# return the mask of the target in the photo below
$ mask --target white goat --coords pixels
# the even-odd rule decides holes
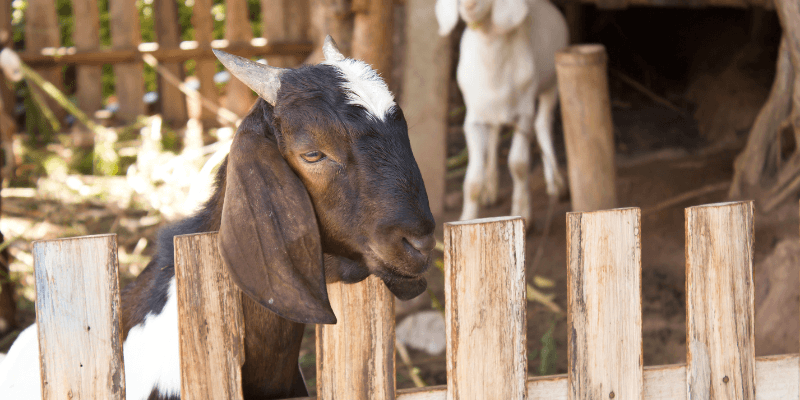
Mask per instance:
[[[513,180],[512,215],[519,215],[529,221],[529,189],[528,178],[531,134],[534,129],[542,154],[548,195],[559,195],[564,188],[564,181],[558,169],[551,138],[553,115],[558,100],[554,61],[556,51],[568,44],[568,29],[563,15],[548,0],[438,0],[435,8],[441,35],[448,35],[456,25],[460,16],[468,25],[461,38],[460,57],[457,69],[457,80],[466,104],[466,116],[464,127],[469,159],[464,185],[464,202],[461,220],[478,218],[479,203],[484,205],[494,203],[498,195],[497,150],[501,128],[505,125],[513,125],[515,129],[509,156],[509,167]]]

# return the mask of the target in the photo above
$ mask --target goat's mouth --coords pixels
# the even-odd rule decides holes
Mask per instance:
[[[386,263],[372,259],[362,259],[358,261],[340,256],[325,254],[325,261],[326,277],[328,282],[337,281],[342,281],[346,283],[355,283],[361,281],[372,273],[381,279],[395,296],[402,300],[407,300],[417,296],[426,290],[427,282],[422,274],[410,274],[401,272]]]
[[[426,290],[427,286],[427,282],[424,276],[420,275],[416,276],[407,276],[385,271],[381,271],[374,274],[383,280],[387,287],[395,296],[401,300],[408,300],[418,296]]]

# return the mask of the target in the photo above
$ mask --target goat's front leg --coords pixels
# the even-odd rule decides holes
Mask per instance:
[[[554,114],[558,99],[557,85],[553,85],[551,88],[546,90],[539,95],[538,100],[538,106],[535,123],[536,136],[542,155],[543,166],[547,187],[547,193],[552,196],[556,195],[560,196],[564,194],[566,188],[564,180],[558,169],[558,164],[554,152],[552,140],[552,130]]]
[[[484,187],[486,175],[485,171],[487,158],[488,144],[489,133],[490,129],[488,125],[474,122],[466,122],[464,126],[464,132],[467,144],[468,154],[469,159],[463,187],[463,209],[459,220],[470,220],[478,217],[479,203]]]
[[[530,214],[529,197],[530,197],[529,188],[530,142],[532,127],[532,117],[526,116],[522,116],[516,125],[509,154],[508,163],[513,182],[512,206],[511,215],[520,216],[526,221],[526,226],[528,226]]]
[[[500,134],[502,126],[498,124],[496,125],[490,125],[487,127],[486,146],[486,167],[484,172],[483,185],[482,191],[480,197],[480,204],[484,206],[495,204],[498,197],[498,188],[499,184],[498,177],[498,151]]]

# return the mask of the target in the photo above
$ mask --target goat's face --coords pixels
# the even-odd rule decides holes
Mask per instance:
[[[322,252],[324,252],[324,273],[330,281],[358,282],[371,274],[379,276],[396,296],[405,300],[423,292],[427,284],[421,275],[428,267],[435,242],[433,232],[435,227],[421,175],[411,151],[405,119],[383,81],[363,62],[343,58],[332,42],[327,41],[325,51],[327,62],[291,70],[279,70],[279,89],[262,93],[257,84],[250,84],[266,101],[274,106],[272,116],[277,152],[302,184],[312,208],[310,219],[315,218],[320,251],[319,273],[322,274]],[[263,295],[244,288],[251,296],[282,316],[303,322],[332,322],[315,310],[298,313],[275,306],[274,288]],[[242,247],[225,238],[236,236],[238,228],[231,227],[226,231],[225,209],[223,209],[223,222],[220,232],[223,257],[235,276],[240,267],[233,264],[248,262],[236,255],[239,250],[226,249],[226,243]],[[329,309],[323,279],[321,289],[314,271],[300,271],[307,276],[303,285],[314,287],[310,296],[304,297],[305,301],[323,301],[322,311]],[[232,146],[229,167],[225,208],[231,201],[230,194],[237,154]],[[302,254],[310,253],[312,232],[303,233],[291,232],[290,236],[302,236]],[[249,84],[241,75],[226,56],[220,58],[233,73]],[[247,272],[236,281],[245,287],[252,274]],[[288,248],[290,263],[297,263],[294,249]],[[302,214],[307,211],[290,209],[292,214]],[[278,225],[283,224],[278,210]],[[289,198],[299,198],[296,192]],[[313,270],[312,266],[299,269]]]
[[[435,13],[440,26],[439,33],[443,36],[449,34],[457,24],[459,16],[471,27],[488,26],[492,28],[487,31],[503,34],[515,29],[527,16],[529,10],[527,0],[436,0]]]
[[[429,256],[435,244],[433,233],[435,227],[421,175],[410,147],[406,123],[401,110],[394,102],[383,81],[364,63],[352,60],[341,60],[285,72],[275,108],[275,120],[281,132],[281,153],[303,182],[314,206],[320,230],[323,252],[346,259],[327,258],[327,277],[352,282],[361,280],[371,273],[380,276],[399,298],[415,297],[425,286],[420,274],[426,271],[430,261]]]

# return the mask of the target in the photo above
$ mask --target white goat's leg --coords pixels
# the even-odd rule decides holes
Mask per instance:
[[[498,150],[500,133],[502,129],[502,125],[489,125],[486,135],[486,167],[484,173],[482,192],[480,196],[480,204],[485,206],[494,204],[497,200],[498,194]]]
[[[558,164],[554,152],[552,140],[552,128],[555,108],[557,104],[558,100],[557,86],[554,86],[540,94],[538,98],[538,108],[535,123],[535,128],[537,140],[542,154],[544,171],[547,187],[547,193],[550,195],[560,195],[564,194],[565,188],[565,182],[558,168]]]
[[[477,123],[465,123],[464,130],[467,146],[469,159],[463,187],[463,209],[459,220],[468,220],[478,218],[479,202],[482,190],[484,185],[486,156],[487,150],[488,126]]]
[[[530,215],[529,196],[530,198],[529,186],[530,144],[531,131],[532,129],[530,117],[522,117],[518,123],[515,129],[509,154],[508,163],[513,182],[512,206],[511,215],[523,217],[528,225]]]

